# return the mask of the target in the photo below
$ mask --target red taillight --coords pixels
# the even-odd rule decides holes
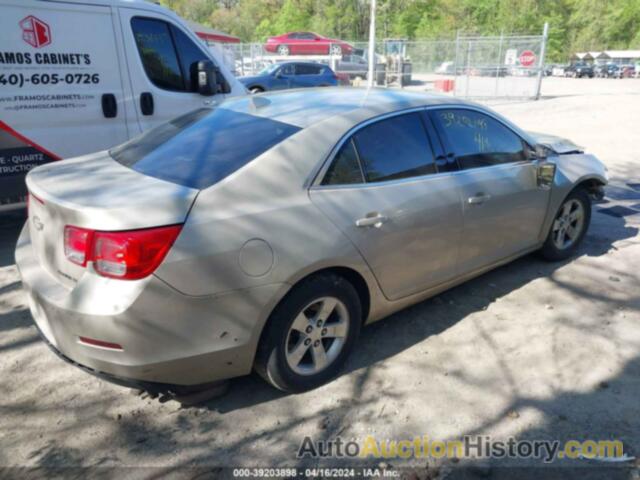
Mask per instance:
[[[94,231],[86,229],[72,226],[66,226],[64,232],[64,247],[65,255],[71,262],[84,267],[87,263],[91,246]]]
[[[71,226],[65,227],[65,253],[70,261],[84,266],[87,262],[91,261],[96,272],[106,277],[131,280],[143,278],[151,274],[160,264],[173,244],[183,225],[174,225],[163,227],[139,230],[114,232],[92,231]],[[84,248],[84,257],[73,253]],[[85,238],[83,232],[88,232]],[[84,260],[84,264],[77,261]]]

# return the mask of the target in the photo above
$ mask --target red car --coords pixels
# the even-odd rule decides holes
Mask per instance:
[[[348,54],[353,51],[353,46],[343,41],[335,39],[327,38],[311,32],[292,32],[277,36],[268,38],[265,47],[266,52],[275,53],[283,56],[290,55],[325,55],[332,54],[337,55]]]

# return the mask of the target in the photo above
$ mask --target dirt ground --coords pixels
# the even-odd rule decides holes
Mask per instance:
[[[490,435],[495,439],[621,439],[629,455],[640,455],[640,155],[640,80],[573,79],[549,78],[543,82],[543,99],[537,102],[499,102],[493,107],[526,129],[569,137],[607,163],[612,179],[605,204],[594,205],[592,225],[577,258],[556,265],[528,256],[366,328],[344,374],[329,385],[301,395],[286,395],[275,390],[254,375],[234,380],[228,394],[197,407],[182,408],[179,403],[133,395],[127,390],[94,378],[57,359],[38,338],[31,321],[13,260],[13,248],[23,219],[18,215],[2,216],[0,228],[0,466],[135,466],[162,467],[173,473],[185,467],[260,466],[296,465],[296,450],[305,436],[321,439],[336,437],[363,439],[368,433],[383,438],[403,439],[426,435],[433,439],[456,439],[466,435]],[[499,468],[507,463],[463,459],[459,462],[414,460],[418,478],[462,474],[461,466],[472,465],[471,477],[509,478],[514,471]],[[566,465],[590,467],[579,470],[581,477],[594,472],[599,463],[578,459]],[[639,478],[638,462],[630,461],[619,473],[625,478]],[[623,216],[609,215],[607,207],[626,206]],[[335,461],[323,460],[319,465],[333,465]]]

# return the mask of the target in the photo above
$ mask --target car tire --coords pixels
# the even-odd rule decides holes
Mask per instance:
[[[285,56],[289,56],[290,54],[290,48],[286,45],[280,45],[277,47],[277,51],[278,55]]]
[[[294,393],[310,390],[328,382],[340,372],[347,358],[353,349],[361,327],[361,304],[358,294],[352,284],[342,277],[334,274],[321,274],[304,280],[290,291],[273,312],[262,335],[256,356],[255,369],[266,381],[282,391]],[[327,321],[326,325],[318,325],[318,320]],[[329,328],[332,332],[323,337]],[[329,310],[329,315],[322,319]]]
[[[591,202],[588,193],[582,188],[576,188],[563,201],[555,215],[548,234],[547,238],[540,251],[541,256],[545,259],[551,261],[558,261],[566,259],[575,254],[587,231],[591,220]],[[574,231],[574,235],[570,235],[570,231]]]
[[[250,87],[249,90],[251,94],[256,94],[261,93],[265,91],[262,87]]]

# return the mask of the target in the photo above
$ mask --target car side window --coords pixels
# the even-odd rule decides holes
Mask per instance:
[[[527,152],[525,144],[521,138],[503,124],[489,116],[476,111],[461,109],[444,109],[435,111],[435,117],[445,135],[458,161],[460,169],[469,169],[527,160]]]
[[[169,24],[165,22],[153,19],[136,17],[131,20],[131,24],[137,46],[146,74],[154,85],[163,89],[175,91],[185,91],[185,82],[172,37]]]
[[[306,64],[297,64],[296,67],[296,75],[316,75],[320,73],[322,68],[321,66],[312,65]]]
[[[304,33],[301,33],[299,38],[302,39],[309,40],[313,40],[317,37],[312,33],[306,32],[302,32]]]
[[[343,144],[326,173],[323,180],[322,185],[339,185],[360,183],[364,183],[363,175],[352,138],[347,141]]]
[[[282,75],[294,75],[295,73],[294,65],[290,64],[288,64],[280,67],[279,72]]]
[[[434,157],[428,137],[419,113],[408,113],[376,122],[356,132],[353,137],[366,180],[372,182],[399,179],[436,173]]]

